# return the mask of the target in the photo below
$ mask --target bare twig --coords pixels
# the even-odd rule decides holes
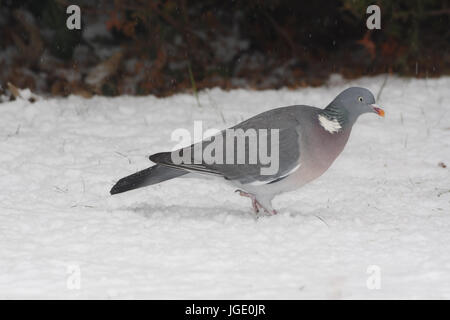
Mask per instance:
[[[15,136],[19,135],[20,131],[21,125],[19,124],[16,129],[14,133],[11,133],[6,136],[5,141],[14,136]]]
[[[328,227],[329,227],[328,223],[321,217],[317,215],[318,216],[314,216],[317,218],[321,221]]]
[[[129,163],[130,165],[131,163],[131,161],[126,155],[119,152],[114,152],[117,154],[127,159]]]
[[[226,122],[225,117],[222,111],[217,105],[212,98],[209,92],[209,90],[207,90],[205,91],[207,95],[210,102],[210,105],[218,112],[221,117],[223,123],[225,124]]]
[[[387,82],[389,74],[386,74],[386,75],[380,88],[377,95],[376,101],[378,102],[380,100],[382,92]]]
[[[196,99],[198,107],[200,108],[203,106],[201,106],[199,98],[197,89],[196,84],[192,71],[190,61],[188,61],[188,68],[189,76],[191,83],[192,88],[194,93],[194,95]]]

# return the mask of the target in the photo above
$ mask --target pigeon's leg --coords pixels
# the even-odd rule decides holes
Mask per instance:
[[[240,194],[238,195],[242,196],[250,198],[252,202],[252,206],[255,213],[258,213],[262,208],[266,213],[273,214],[277,214],[276,210],[274,210],[271,206],[269,202],[269,204],[265,206],[260,202],[256,199],[255,195],[249,193],[239,189],[234,192],[236,192]]]
[[[257,200],[257,201],[259,205],[266,213],[274,215],[278,212],[274,209],[273,208],[271,202],[273,197],[261,196],[259,196]]]
[[[255,201],[259,209],[263,209],[267,214],[275,215],[278,212],[269,205],[265,205],[261,204],[262,203],[255,199],[252,201]]]
[[[256,199],[256,198],[254,195],[238,189],[238,190],[234,191],[238,193],[239,193],[240,196],[246,197],[250,198],[252,202],[252,206],[255,213],[258,213],[260,208],[262,207]]]

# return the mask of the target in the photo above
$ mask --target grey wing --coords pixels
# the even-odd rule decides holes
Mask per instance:
[[[238,181],[242,184],[260,184],[273,183],[281,180],[297,167],[300,154],[300,126],[299,119],[302,107],[297,106],[290,106],[267,111],[249,119],[231,128],[221,132],[210,139],[170,153],[169,152],[157,154],[150,157],[152,161],[166,165],[181,168],[194,172],[221,176],[228,180]],[[228,132],[235,132],[230,143]],[[252,133],[256,133],[256,149],[254,139],[251,139]],[[233,148],[233,157],[228,156]],[[183,158],[182,162],[173,160]],[[208,159],[208,155],[212,155],[212,160]],[[255,161],[254,153],[258,154]],[[200,150],[197,154],[195,149]],[[241,157],[244,152],[244,158]],[[251,159],[253,154],[253,162]]]
[[[264,151],[259,143],[258,148],[258,156],[257,163],[253,165],[248,156],[251,151],[249,139],[245,141],[245,146],[246,158],[243,164],[236,161],[232,164],[216,164],[214,163],[208,166],[221,173],[228,180],[240,182],[242,184],[260,184],[273,183],[282,180],[292,170],[296,167],[300,154],[300,149],[299,142],[300,138],[298,130],[294,127],[289,128],[279,129],[278,138],[272,145],[273,135],[267,138],[267,147]],[[268,161],[261,161],[261,153],[267,156]],[[262,139],[266,139],[263,135]]]

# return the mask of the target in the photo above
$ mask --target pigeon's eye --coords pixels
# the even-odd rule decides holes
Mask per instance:
[[[363,102],[363,97],[358,97],[358,101],[361,102]]]

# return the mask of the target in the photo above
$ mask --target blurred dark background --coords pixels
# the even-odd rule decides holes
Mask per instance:
[[[28,88],[37,93],[55,95],[77,94],[88,97],[94,94],[111,95],[139,95],[152,94],[163,96],[182,91],[195,91],[203,88],[218,86],[225,88],[246,87],[258,89],[322,85],[332,73],[339,73],[348,78],[385,73],[416,77],[434,77],[450,73],[450,32],[449,23],[450,7],[448,1],[419,0],[379,1],[354,0],[330,1],[320,0],[308,1],[258,0],[236,1],[226,0],[168,1],[148,0],[83,1],[48,0],[34,1],[0,0],[0,90],[7,92],[9,82],[13,88]],[[366,9],[371,3],[381,6],[381,30],[367,30],[366,25]],[[66,26],[66,9],[71,3],[81,7],[81,30],[69,30]]]

